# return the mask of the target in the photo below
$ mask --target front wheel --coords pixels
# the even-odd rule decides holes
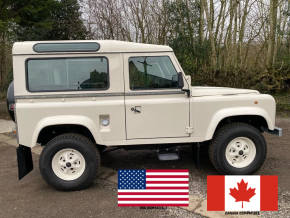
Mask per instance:
[[[258,129],[250,125],[243,123],[232,123],[224,126],[218,130],[210,144],[209,151],[210,159],[213,165],[221,174],[228,175],[243,175],[252,174],[256,172],[262,165],[266,159],[267,149],[266,142],[264,137]]]
[[[69,133],[58,136],[50,141],[45,147],[42,152],[40,156],[39,165],[40,171],[42,176],[47,183],[53,187],[58,190],[65,191],[71,191],[84,189],[91,185],[96,177],[98,170],[100,166],[100,155],[98,150],[91,140],[81,135]]]

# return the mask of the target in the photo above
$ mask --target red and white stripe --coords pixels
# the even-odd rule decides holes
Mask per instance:
[[[146,190],[118,190],[118,206],[189,206],[189,170],[146,170]]]

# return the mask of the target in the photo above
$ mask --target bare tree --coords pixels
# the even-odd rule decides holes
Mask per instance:
[[[209,12],[208,5],[206,0],[204,0],[203,5],[204,3],[204,8],[207,20],[207,25],[208,29],[209,37],[211,48],[211,61],[214,73],[216,72],[216,54],[215,43],[213,34],[212,25],[212,17],[210,16],[211,14]],[[210,7],[213,7],[211,4]],[[212,5],[212,0],[211,3]]]
[[[270,24],[270,29],[268,45],[267,58],[267,69],[269,70],[273,70],[274,56],[275,47],[276,35],[277,18],[277,14],[278,0],[270,0],[269,18]]]

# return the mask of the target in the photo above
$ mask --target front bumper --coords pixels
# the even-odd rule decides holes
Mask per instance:
[[[266,127],[262,126],[262,130],[265,132],[267,132],[276,136],[281,137],[282,137],[282,128],[276,127],[275,126],[274,130],[270,130]]]

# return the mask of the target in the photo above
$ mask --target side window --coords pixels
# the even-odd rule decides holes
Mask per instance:
[[[108,63],[107,58],[101,57],[95,58],[72,58],[50,59],[31,59],[27,61],[27,75],[28,91],[61,91],[86,90],[107,89],[109,86]]]
[[[143,56],[141,57],[133,57],[129,58],[129,70],[130,88],[131,90],[146,89],[178,88],[178,84],[177,80],[178,80],[177,72],[173,64],[168,56],[158,56],[154,57],[150,56]]]

